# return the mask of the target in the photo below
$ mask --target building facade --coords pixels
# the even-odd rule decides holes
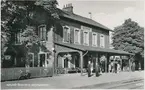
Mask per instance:
[[[102,67],[104,72],[108,72],[108,68],[110,56],[121,55],[119,56],[124,55],[128,56],[131,54],[126,52],[117,50],[109,49],[110,45],[109,40],[109,31],[113,31],[101,24],[91,19],[75,14],[74,14],[73,10],[73,6],[70,4],[65,6],[62,10],[58,9],[60,19],[57,21],[53,27],[48,26],[48,23],[52,23],[46,18],[50,18],[49,17],[45,10],[37,9],[38,16],[42,16],[37,19],[40,22],[35,21],[35,30],[37,34],[41,40],[40,42],[41,46],[33,45],[28,56],[24,55],[21,56],[16,52],[19,51],[19,53],[21,48],[17,50],[14,50],[15,49],[18,47],[16,46],[22,46],[20,42],[21,42],[21,32],[17,33],[14,35],[16,39],[15,40],[16,43],[19,43],[19,45],[14,45],[16,48],[12,47],[11,47],[13,50],[8,50],[8,48],[5,54],[6,56],[9,55],[13,57],[12,61],[12,65],[16,65],[22,63],[23,67],[25,67],[26,66],[22,59],[24,58],[22,57],[30,57],[29,63],[28,66],[31,67],[53,67],[54,74],[67,73],[76,69],[80,70],[82,74],[84,69],[85,71],[89,60],[93,63],[93,67],[95,67],[95,63],[97,62],[97,63],[101,64]],[[102,62],[101,57],[105,57],[105,58],[102,64]],[[13,51],[14,55],[13,54],[7,52],[11,52]]]
[[[66,68],[67,70],[66,69],[67,72],[72,71],[76,68],[80,68],[80,71],[83,73],[87,68],[88,61],[91,61],[93,64],[94,69],[95,67],[95,63],[97,62],[102,66],[103,70],[103,72],[108,72],[108,68],[110,56],[114,56],[119,55],[119,56],[123,55],[127,55],[129,56],[130,54],[126,52],[117,50],[109,49],[110,45],[109,40],[109,31],[113,31],[103,25],[91,19],[78,15],[73,12],[73,6],[70,4],[69,4],[60,11],[60,18],[59,29],[58,27],[54,28],[57,30],[54,33],[54,47],[56,52],[55,53],[55,59],[54,66],[56,71],[61,68]],[[102,62],[100,58],[105,57],[106,60]]]

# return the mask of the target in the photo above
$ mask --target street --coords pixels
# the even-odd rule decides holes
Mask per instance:
[[[73,89],[143,89],[144,87],[144,83],[143,79],[138,80],[140,79],[136,80],[123,81],[108,83],[98,84],[89,86],[79,87]]]
[[[98,77],[93,76],[89,78],[88,78],[87,74],[85,74],[82,76],[81,77],[80,73],[72,74],[66,74],[58,76],[50,77],[36,78],[24,80],[8,81],[2,82],[1,85],[2,89],[39,89],[37,88],[46,89],[80,89],[143,89],[144,83],[143,85],[144,77],[144,71],[139,72],[139,71],[135,72],[123,72],[115,74],[116,73],[105,73]]]

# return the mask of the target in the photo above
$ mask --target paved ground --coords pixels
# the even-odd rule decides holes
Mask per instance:
[[[21,89],[25,88],[28,89],[32,88],[33,89],[37,88],[38,90],[38,88],[47,89],[45,88],[50,89],[58,89],[58,88],[62,89],[77,88],[81,88],[81,87],[83,88],[88,87],[88,88],[93,85],[97,85],[103,83],[107,83],[106,84],[111,82],[115,82],[128,80],[133,81],[131,80],[136,80],[143,79],[144,77],[144,71],[137,71],[135,72],[122,72],[117,74],[113,73],[105,73],[98,77],[93,76],[89,78],[88,78],[86,74],[85,74],[82,76],[81,77],[79,72],[79,74],[70,74],[58,76],[52,77],[38,78],[26,80],[13,81],[9,81],[3,82],[1,84],[2,89]],[[105,88],[105,84],[104,85],[104,86],[99,88]],[[99,87],[97,86],[95,87],[93,88],[95,88]],[[121,82],[120,84],[122,84]]]
[[[78,87],[72,88],[75,89],[143,89],[144,87],[144,80],[142,79],[129,79],[129,80],[115,81],[116,82],[103,83],[86,86]]]

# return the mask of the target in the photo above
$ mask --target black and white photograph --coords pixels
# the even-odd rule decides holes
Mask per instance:
[[[1,45],[0,65],[1,77],[1,89],[12,89],[16,90],[25,89],[31,90],[29,89],[135,89],[144,90],[144,23],[144,0],[1,0]]]

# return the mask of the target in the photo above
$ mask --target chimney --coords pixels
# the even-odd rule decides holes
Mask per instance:
[[[63,9],[61,10],[66,11],[72,13],[73,13],[73,7],[71,2],[70,4],[68,4],[64,5]]]
[[[89,18],[92,19],[92,14],[93,13],[89,12]]]

